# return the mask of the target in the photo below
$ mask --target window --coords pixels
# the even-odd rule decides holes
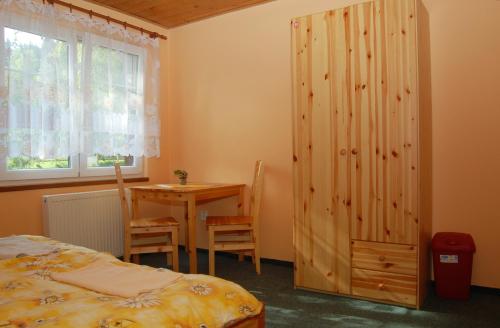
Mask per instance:
[[[125,174],[141,174],[143,169],[142,156],[136,155],[144,145],[143,49],[90,34],[38,34],[27,29],[0,26],[0,51],[2,60],[0,70],[1,85],[0,98],[0,180],[11,180],[99,176],[114,175],[114,162],[120,162]]]

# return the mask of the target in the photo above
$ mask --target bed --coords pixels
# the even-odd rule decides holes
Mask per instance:
[[[62,243],[40,236],[21,236],[40,245],[54,248],[50,253],[39,255],[18,255],[12,258],[0,260],[0,328],[29,327],[93,327],[100,328],[123,327],[133,328],[146,327],[171,327],[175,328],[194,327],[198,328],[213,327],[264,327],[264,306],[251,294],[237,284],[221,279],[206,275],[186,274],[167,287],[146,292],[130,298],[114,296],[59,282],[52,279],[52,274],[70,271],[84,267],[97,260],[117,261],[111,254],[97,252],[86,248]],[[136,265],[120,262],[124,265]]]

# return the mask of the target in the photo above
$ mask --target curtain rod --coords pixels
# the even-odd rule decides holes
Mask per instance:
[[[167,37],[161,34],[136,26],[125,21],[119,20],[109,16],[101,14],[97,12],[90,10],[59,0],[43,0],[44,4],[46,2],[51,5],[55,4],[69,8],[70,11],[75,10],[82,12],[89,15],[92,19],[93,16],[98,17],[107,21],[108,23],[113,22],[117,24],[121,25],[125,28],[131,28],[139,31],[142,33],[147,33],[152,39],[159,38],[167,41]]]

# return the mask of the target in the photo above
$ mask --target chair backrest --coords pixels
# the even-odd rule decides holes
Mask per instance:
[[[250,216],[252,216],[254,220],[254,225],[258,227],[259,223],[261,203],[262,192],[263,188],[263,184],[264,168],[262,159],[255,162],[255,166],[254,177],[251,191],[250,206]]]
[[[122,219],[125,229],[130,226],[130,213],[129,209],[126,195],[124,185],[123,177],[121,171],[120,164],[115,162],[114,166],[118,185],[119,196],[121,204],[122,212]]]

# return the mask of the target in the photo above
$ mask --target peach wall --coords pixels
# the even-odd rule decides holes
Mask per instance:
[[[115,188],[115,185],[105,185],[101,186],[97,186],[40,190],[14,192],[0,193],[0,236],[12,234],[42,234],[42,209],[41,196],[49,194],[67,193],[109,189]],[[168,164],[168,157],[166,137],[167,95],[166,93],[168,41],[162,41],[161,46],[162,59],[161,60],[160,84],[163,90],[160,100],[160,110],[162,123],[161,158],[153,159],[148,160],[147,168],[151,182],[164,182],[167,178],[169,169]],[[109,15],[143,27],[148,28],[163,34],[167,34],[167,31],[128,16],[97,6],[78,0],[71,1],[71,3]],[[158,212],[160,210],[157,206],[145,209],[150,212]]]
[[[252,162],[258,158],[265,160],[266,168],[262,230],[264,257],[286,260],[293,259],[292,240],[291,115],[290,37],[289,22],[291,18],[349,5],[361,1],[279,0],[274,2],[221,16],[171,30],[169,92],[169,146],[172,167],[187,168],[194,180],[234,181],[250,183]],[[474,267],[473,282],[478,285],[500,287],[499,266],[494,259],[499,245],[497,236],[500,226],[495,199],[500,193],[500,152],[496,144],[500,131],[496,126],[500,120],[500,76],[498,56],[500,52],[500,2],[492,0],[424,0],[430,13],[433,107],[434,231],[464,231],[472,233],[478,246]],[[215,204],[208,209],[212,215],[231,211],[229,203]],[[204,234],[198,234],[199,245],[205,244]]]
[[[500,128],[500,35],[500,2],[492,0],[438,0],[427,1],[430,14],[433,106],[434,182],[434,214],[433,231],[455,231],[472,233],[478,249],[474,259],[473,284],[500,288],[500,264],[497,259],[500,246],[500,214],[498,207],[500,196]]]

